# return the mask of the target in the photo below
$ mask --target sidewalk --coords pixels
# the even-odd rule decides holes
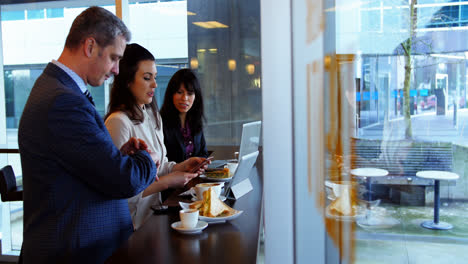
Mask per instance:
[[[356,235],[356,259],[355,264],[366,264],[370,263],[393,264],[408,263],[406,264],[445,263],[457,264],[467,263],[466,258],[466,252],[468,249],[468,215],[467,211],[468,207],[466,203],[458,202],[448,203],[441,204],[440,220],[448,222],[453,225],[453,229],[449,230],[432,230],[426,229],[420,226],[421,222],[433,218],[433,211],[431,207],[398,206],[387,204],[380,205],[381,212],[388,217],[392,217],[398,220],[399,224],[388,228],[368,230],[357,226]]]
[[[424,141],[435,141],[450,142],[468,146],[468,109],[459,109],[457,112],[457,120],[455,125],[452,110],[446,112],[446,115],[436,115],[435,111],[411,116],[412,123],[413,139]],[[359,138],[372,139],[376,139],[395,140],[404,139],[404,121],[403,116],[385,123],[374,124],[359,129]]]

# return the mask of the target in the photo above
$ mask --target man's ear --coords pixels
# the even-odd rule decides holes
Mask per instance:
[[[97,44],[95,39],[93,37],[89,37],[85,39],[84,44],[84,48],[83,46],[85,56],[89,58],[92,56],[93,52],[95,52],[97,48]]]

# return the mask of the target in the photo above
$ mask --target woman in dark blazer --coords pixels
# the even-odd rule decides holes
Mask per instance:
[[[183,161],[191,157],[208,157],[205,139],[203,133],[203,121],[204,117],[202,92],[201,91],[199,82],[194,72],[189,69],[181,69],[174,74],[170,80],[167,87],[162,108],[161,107],[160,113],[163,121],[164,141],[167,151],[167,156],[169,160],[177,162]]]

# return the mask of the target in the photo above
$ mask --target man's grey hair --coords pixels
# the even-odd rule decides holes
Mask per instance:
[[[76,49],[87,37],[93,37],[101,47],[105,47],[113,43],[117,36],[123,36],[128,43],[131,38],[131,33],[122,21],[116,16],[109,11],[103,8],[95,6],[92,6],[87,9],[77,16],[73,22],[65,43],[65,47],[69,49]]]

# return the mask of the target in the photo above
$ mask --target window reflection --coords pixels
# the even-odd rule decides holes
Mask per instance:
[[[6,123],[7,133],[6,143],[10,147],[17,147],[17,130],[19,121],[33,84],[42,72],[48,62],[58,58],[63,47],[65,37],[74,18],[88,6],[83,6],[83,1],[70,1],[64,2],[65,6],[61,6],[55,2],[42,2],[27,4],[10,4],[1,6],[1,31],[3,62],[3,66],[5,109],[5,117],[0,117],[1,121]],[[22,244],[23,222],[23,202],[11,202],[9,203],[0,203],[2,216],[1,230],[2,234],[2,255],[18,255]],[[20,156],[16,154],[0,154],[0,166],[12,165],[16,175],[18,184],[22,185]],[[103,85],[90,89],[96,103],[97,110],[102,116],[105,112],[106,100],[107,93]],[[112,4],[112,1],[86,1],[87,5]],[[108,5],[103,7],[115,13],[115,6]]]
[[[468,149],[468,134],[464,133],[468,120],[466,109],[467,93],[467,46],[461,43],[467,30],[463,12],[466,1],[378,1],[362,2],[356,10],[336,9],[337,29],[326,29],[337,33],[332,40],[337,42],[336,55],[330,55],[326,61],[326,144],[327,150],[326,211],[327,229],[342,253],[350,249],[352,254],[341,256],[356,263],[367,263],[377,260],[376,256],[386,255],[385,263],[463,262],[463,254],[447,253],[468,230],[466,209],[468,196],[464,189],[468,172],[465,162]],[[343,23],[353,17],[359,18],[360,26]],[[437,251],[430,258],[418,252]],[[335,230],[344,230],[338,235]]]
[[[186,8],[197,15],[188,17],[188,52],[192,69],[196,69],[206,99],[205,110],[207,121],[207,126],[205,130],[205,136],[209,145],[229,145],[234,146],[239,144],[242,124],[249,121],[261,120],[261,86],[259,81],[261,72],[260,57],[260,10],[258,1],[236,1],[232,0],[226,1],[205,0],[201,1],[189,1]],[[215,21],[226,26],[209,28],[198,26],[195,22]],[[254,65],[255,70],[250,75],[246,70],[247,65]],[[250,70],[253,66],[248,66]]]
[[[206,123],[205,136],[208,146],[238,146],[240,143],[242,124],[250,121],[261,120],[260,10],[258,1],[218,1],[214,0],[192,1],[161,1],[129,1],[129,19],[128,26],[132,33],[132,42],[136,42],[146,47],[155,55],[158,73],[158,88],[155,93],[158,105],[161,106],[168,81],[178,69],[189,67],[196,70],[204,93]],[[28,4],[10,4],[1,6],[4,82],[7,136],[10,145],[17,145],[17,128],[25,104],[34,83],[45,67],[53,59],[57,59],[63,47],[65,38],[74,18],[87,7],[83,5],[84,1],[43,2],[38,1]],[[97,111],[104,116],[108,99],[110,80],[99,87],[92,87],[90,91],[96,104]],[[11,236],[12,249],[17,249],[21,243],[21,230],[16,228],[23,225],[7,225],[15,235]],[[11,211],[4,211],[17,223],[21,223],[22,202],[11,206]],[[86,5],[99,5],[115,13],[114,1],[86,1]],[[20,168],[20,159],[10,159],[8,163]],[[201,27],[194,22],[207,22],[209,26]]]

